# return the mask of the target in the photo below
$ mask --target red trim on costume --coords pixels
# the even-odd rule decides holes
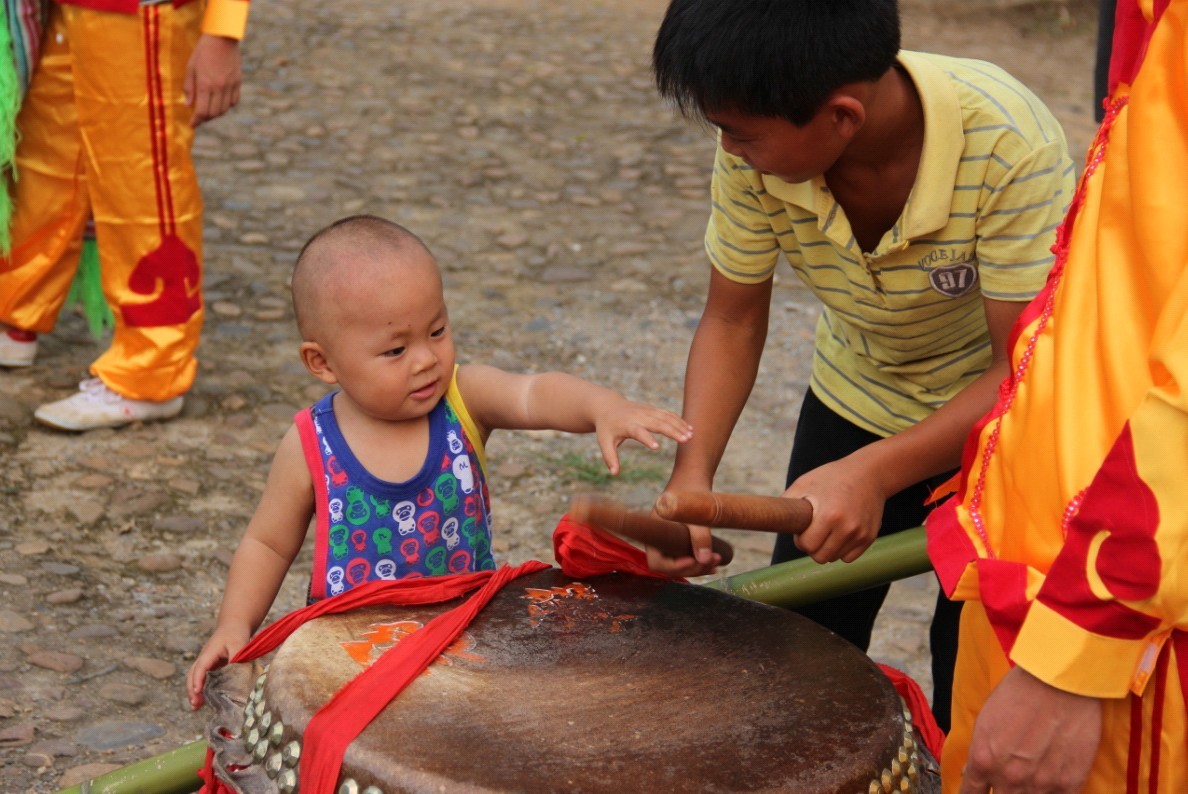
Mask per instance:
[[[328,503],[328,491],[326,481],[326,474],[319,449],[317,435],[310,409],[303,409],[294,416],[294,422],[299,434],[306,463],[310,473],[315,497],[315,505],[324,505]],[[317,601],[325,598],[325,572],[328,550],[327,541],[330,525],[329,515],[323,510],[315,510],[316,519],[313,558],[313,571],[324,573],[311,577],[310,598]]]
[[[1149,794],[1158,794],[1159,788],[1159,773],[1161,758],[1163,712],[1165,707],[1165,698],[1169,664],[1170,648],[1165,648],[1160,655],[1155,672],[1155,690],[1153,696],[1153,710],[1150,729],[1151,743],[1150,771],[1148,785]]]
[[[157,191],[158,219],[163,238],[175,233],[176,223],[174,215],[169,172],[167,117],[168,111],[163,95],[163,80],[160,57],[160,6],[145,7],[145,17],[152,31],[152,44],[147,55],[146,64],[147,86],[147,102],[150,112],[150,134],[152,142],[154,177]]]
[[[144,304],[123,304],[119,307],[125,324],[131,327],[154,327],[177,326],[185,323],[201,309],[200,276],[201,269],[196,255],[176,234],[165,144],[165,105],[163,100],[160,70],[160,6],[145,7],[142,17],[145,51],[146,94],[155,201],[161,243],[138,261],[127,284],[132,291],[146,295],[157,295],[156,299]]]
[[[1170,643],[1175,653],[1177,670],[1182,698],[1188,708],[1188,633],[1178,630],[1173,630]],[[1188,747],[1183,747],[1180,752],[1188,751]]]
[[[1141,761],[1143,740],[1142,709],[1142,699],[1137,697],[1130,697],[1130,704],[1131,708],[1126,778],[1126,794],[1139,794],[1138,784],[1141,767]]]
[[[1065,542],[1048,573],[1036,599],[1084,629],[1100,635],[1123,639],[1142,639],[1161,627],[1159,619],[1135,610],[1120,601],[1143,601],[1156,595],[1162,576],[1162,559],[1154,536],[1159,525],[1159,509],[1154,493],[1138,473],[1130,425],[1126,423],[1076,509],[1068,518]],[[1090,569],[1098,576],[1111,598],[1104,599],[1095,594],[1090,584]]]
[[[157,107],[157,126],[153,132],[159,139],[159,161],[157,165],[164,206],[163,226],[165,234],[176,234],[176,221],[172,198],[169,163],[167,118],[169,111],[163,95],[164,78],[161,71],[160,52],[160,6],[152,6],[145,9],[152,14],[155,31],[153,61],[151,65],[152,75],[150,86],[149,104]]]
[[[983,558],[977,561],[979,592],[987,617],[1006,656],[1010,655],[1011,650],[1030,608],[1026,595],[1027,569],[1023,563],[988,559]]]
[[[956,509],[960,500],[955,497],[943,503],[926,517],[925,522],[928,555],[946,594],[951,596],[960,578],[969,564],[979,557],[973,542],[958,519]]]
[[[130,327],[156,327],[182,325],[201,309],[200,278],[200,266],[194,252],[174,234],[163,235],[161,244],[138,260],[128,281],[129,290],[144,295],[156,295],[155,299],[147,303],[120,304],[120,310],[126,325]]]
[[[1150,38],[1161,16],[1170,4],[1170,0],[1155,0],[1152,4],[1152,18],[1149,22],[1144,15],[1139,0],[1119,0],[1115,12],[1115,20],[1108,77],[1108,93],[1112,94],[1119,83],[1132,84],[1144,59]]]
[[[53,0],[62,5],[71,5],[101,11],[129,14],[137,14],[140,7],[139,0]],[[192,0],[171,0],[171,7],[177,8],[188,4]]]
[[[156,104],[154,100],[153,82],[156,75],[156,56],[159,30],[153,24],[155,17],[153,8],[148,8],[142,18],[145,38],[146,96],[146,103],[149,116],[149,136],[158,224],[161,236],[165,237],[164,212],[161,186],[160,161],[157,132],[158,124]]]

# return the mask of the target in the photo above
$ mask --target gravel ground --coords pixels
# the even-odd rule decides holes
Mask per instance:
[[[701,249],[713,139],[709,131],[676,118],[656,99],[647,67],[652,35],[665,4],[657,0],[463,0],[394,4],[349,0],[319,5],[253,0],[242,103],[231,115],[201,129],[195,146],[207,202],[207,324],[200,352],[200,374],[181,418],[169,423],[67,436],[33,426],[32,408],[71,391],[99,350],[77,315],[64,316],[33,369],[0,372],[0,594],[0,789],[16,792],[47,792],[196,739],[205,719],[184,705],[183,674],[211,628],[232,551],[260,493],[272,453],[293,413],[323,393],[298,362],[286,280],[296,251],[312,231],[344,214],[368,211],[403,222],[426,239],[444,268],[461,358],[521,370],[565,369],[612,386],[633,397],[678,409],[684,360],[709,273]],[[1075,153],[1083,151],[1093,131],[1091,79],[1094,13],[1091,2],[904,2],[906,46],[996,60],[1039,91],[1064,121]],[[672,453],[631,450],[616,483],[600,475],[594,441],[543,432],[496,434],[489,448],[498,552],[507,562],[551,558],[550,532],[573,491],[597,489],[642,507],[652,501],[666,477]],[[786,275],[777,283],[768,354],[717,483],[722,491],[779,492],[798,402],[806,383],[815,309],[811,296]],[[871,655],[910,671],[928,689],[926,622],[935,588],[929,576],[896,584],[878,628]],[[769,555],[770,537],[730,532],[738,553],[727,574],[761,567]],[[286,583],[273,616],[301,605],[309,568],[308,548]]]

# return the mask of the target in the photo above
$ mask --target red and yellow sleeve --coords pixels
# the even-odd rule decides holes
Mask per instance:
[[[202,26],[202,33],[240,40],[245,36],[250,0],[208,0]]]
[[[1188,628],[1188,577],[1182,567],[1188,548],[1188,186],[1180,177],[1188,173],[1188,3],[1175,0],[1163,9],[1130,92],[1130,102],[1116,121],[1115,137],[1105,155],[1105,166],[1120,178],[1106,180],[1099,191],[1101,220],[1095,233],[1098,241],[1109,239],[1113,266],[1131,270],[1108,294],[1153,312],[1148,349],[1134,351],[1136,374],[1149,383],[1067,522],[1064,541],[1024,621],[1010,654],[1012,661],[1059,689],[1097,697],[1120,697],[1129,692],[1141,693],[1162,645],[1173,628]],[[1067,267],[1078,267],[1075,258],[1101,256],[1103,250],[1074,238]]]

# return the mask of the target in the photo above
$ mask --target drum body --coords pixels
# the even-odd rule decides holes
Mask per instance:
[[[463,636],[388,706],[346,750],[339,790],[347,792],[786,792],[932,791],[934,762],[917,747],[898,695],[883,673],[853,646],[800,616],[702,587],[617,573],[576,581],[552,568],[514,580],[481,612]],[[220,777],[245,794],[295,790],[303,727],[331,696],[382,652],[457,601],[432,606],[369,608],[313,620],[295,631],[275,653],[266,669],[257,663],[231,665],[210,675],[206,695],[217,711],[208,733]]]

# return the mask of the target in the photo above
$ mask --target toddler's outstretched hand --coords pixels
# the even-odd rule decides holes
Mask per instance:
[[[596,438],[611,475],[617,475],[620,469],[618,447],[624,440],[633,439],[653,450],[659,449],[660,444],[653,434],[657,433],[666,436],[679,443],[687,442],[692,436],[692,426],[680,416],[670,411],[645,404],[633,402],[616,395],[615,399],[611,400],[596,412],[594,419]]]
[[[207,674],[212,670],[223,666],[239,652],[250,638],[250,631],[222,628],[217,628],[205,645],[188,671],[186,681],[187,696],[193,710],[198,710],[204,703],[203,689]]]

